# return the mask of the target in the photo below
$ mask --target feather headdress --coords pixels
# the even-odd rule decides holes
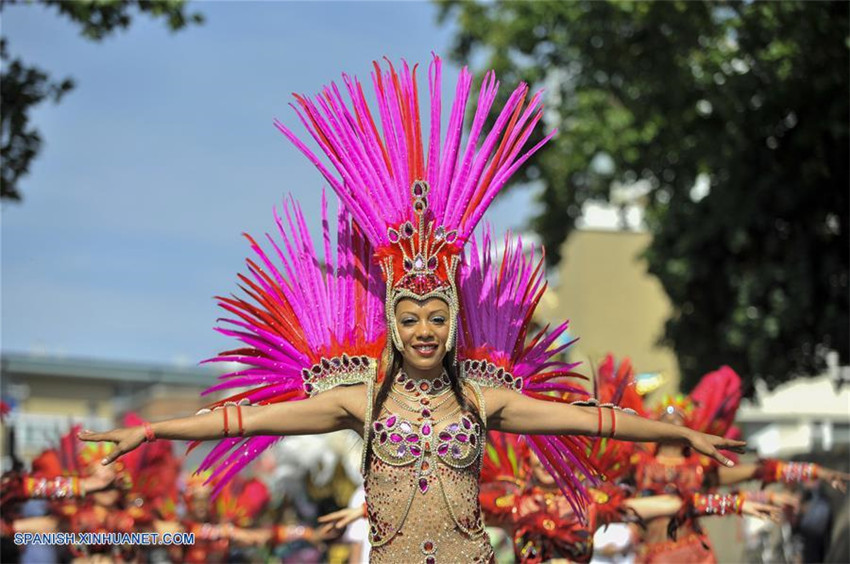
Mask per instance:
[[[400,337],[395,328],[395,305],[399,299],[439,297],[449,303],[451,319],[448,349],[456,336],[459,305],[455,277],[462,249],[489,205],[510,177],[552,134],[529,149],[524,148],[542,115],[541,96],[536,93],[526,105],[528,86],[522,83],[513,92],[490,128],[485,127],[499,87],[493,72],[487,74],[480,89],[471,129],[464,140],[463,121],[472,88],[472,76],[466,68],[461,70],[445,136],[441,133],[442,107],[442,62],[435,55],[428,71],[430,100],[427,147],[423,139],[416,70],[404,63],[400,72],[390,64],[384,70],[375,62],[372,78],[378,111],[370,110],[360,81],[343,74],[343,84],[350,100],[347,104],[337,84],[330,84],[315,99],[297,95],[296,113],[330,163],[329,167],[283,123],[275,124],[319,170],[349,210],[372,247],[386,279],[386,316],[395,345],[401,349]],[[380,126],[374,119],[375,112],[380,117]]]

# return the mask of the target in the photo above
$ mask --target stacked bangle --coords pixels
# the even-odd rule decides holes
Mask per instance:
[[[714,515],[741,514],[744,499],[741,495],[733,494],[705,494],[695,493],[693,496],[693,504],[696,515]]]

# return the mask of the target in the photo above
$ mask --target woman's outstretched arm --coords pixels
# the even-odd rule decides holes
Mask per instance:
[[[660,422],[619,411],[602,408],[600,417],[600,409],[595,407],[581,407],[563,403],[533,399],[511,391],[491,388],[483,390],[487,413],[488,428],[510,433],[529,434],[609,436],[614,425],[615,439],[638,442],[673,442],[683,444],[728,466],[733,466],[733,462],[718,452],[719,448],[740,451],[747,443],[702,433],[683,427]]]
[[[240,411],[242,436],[265,435],[292,435],[319,434],[345,429],[361,430],[366,405],[365,386],[352,386],[331,390],[309,399],[263,406],[226,407],[208,413],[151,423],[151,428],[155,437],[159,439],[190,440],[216,440],[231,436],[237,436],[240,426]],[[135,449],[146,440],[146,429],[142,426],[117,429],[103,433],[83,432],[79,434],[80,440],[115,443],[118,447],[103,460],[103,464],[109,464],[122,455]],[[227,416],[228,431],[225,435],[225,409]]]

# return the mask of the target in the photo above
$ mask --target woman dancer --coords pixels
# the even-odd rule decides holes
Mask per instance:
[[[249,346],[216,358],[249,364],[219,387],[257,386],[216,404],[216,412],[102,433],[82,433],[82,440],[114,442],[118,447],[105,464],[153,439],[224,440],[205,463],[227,478],[279,436],[353,429],[364,436],[364,465],[373,562],[491,561],[493,556],[484,531],[478,499],[478,477],[487,429],[549,437],[532,439],[542,461],[566,491],[580,487],[571,469],[578,447],[570,435],[612,436],[629,441],[676,441],[725,464],[732,464],[717,448],[741,448],[743,443],[596,407],[579,407],[547,399],[541,392],[557,388],[566,371],[552,370],[550,335],[541,332],[529,347],[524,346],[528,318],[504,319],[491,331],[502,337],[491,344],[472,334],[460,337],[464,347],[458,348],[460,297],[456,278],[464,246],[491,200],[509,177],[549,136],[524,154],[522,149],[542,115],[539,94],[526,105],[527,85],[516,88],[479,147],[478,143],[498,87],[492,73],[485,78],[466,149],[461,148],[461,123],[472,82],[468,71],[462,71],[446,139],[440,138],[440,61],[436,57],[429,71],[431,94],[430,142],[426,161],[422,143],[415,69],[376,71],[373,77],[382,127],[380,135],[358,81],[343,77],[353,103],[348,108],[336,86],[327,87],[316,101],[298,96],[302,120],[337,172],[338,178],[284,126],[277,125],[316,164],[347,209],[340,214],[335,262],[326,236],[324,269],[316,259],[299,210],[287,214],[290,234],[277,219],[285,245],[276,249],[284,262],[286,277],[264,259],[265,270],[249,262],[255,280],[241,277],[256,305],[234,299],[221,300],[238,317],[236,330],[223,330]],[[517,276],[510,271],[495,274],[495,281],[514,284],[520,305],[539,298],[530,272]],[[489,303],[466,300],[463,315],[487,319]],[[383,274],[384,290],[373,272],[372,253]],[[460,279],[487,294],[492,289],[464,278]],[[512,340],[515,349],[499,348]],[[373,321],[384,314],[383,327]]]
[[[843,492],[849,475],[810,463],[784,462],[773,459],[762,460],[755,464],[738,464],[733,468],[720,466],[681,445],[661,442],[653,452],[644,452],[637,456],[635,480],[639,493],[649,496],[673,493],[688,498],[714,489],[720,486],[729,486],[758,478],[765,484],[776,482],[793,483],[821,478]],[[735,436],[738,432],[732,425],[741,398],[740,378],[730,367],[725,366],[704,376],[690,396],[666,397],[659,408],[658,417],[662,421],[720,435]],[[638,550],[637,561],[642,563],[687,562],[714,563],[716,558],[708,538],[702,531],[696,514],[687,515],[693,508],[686,508],[673,524],[668,516],[660,517],[648,521],[643,540]],[[759,501],[770,501],[771,497],[742,493],[744,498]],[[774,501],[781,502],[789,497],[773,494]],[[673,539],[668,532],[674,528],[678,531]]]

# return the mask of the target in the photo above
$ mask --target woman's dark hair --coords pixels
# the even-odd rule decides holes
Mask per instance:
[[[392,387],[396,375],[401,369],[403,365],[403,355],[393,346],[391,341],[387,344],[390,348],[390,360],[382,383],[377,395],[372,403],[370,421],[374,422],[378,419]],[[469,403],[464,392],[459,371],[455,360],[457,352],[453,349],[444,356],[442,363],[443,367],[450,379],[452,390],[459,405],[464,412],[470,412],[478,423],[482,423],[477,409],[470,409]],[[369,472],[372,454],[371,440],[373,431],[371,426],[365,430],[366,451],[365,468]]]

